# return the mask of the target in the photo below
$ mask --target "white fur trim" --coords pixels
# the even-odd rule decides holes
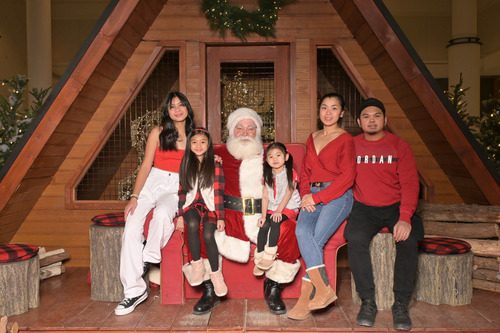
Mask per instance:
[[[239,172],[240,186],[240,191],[242,198],[249,197],[258,199],[262,198],[262,193],[263,189],[262,180],[263,175],[262,154],[260,154],[254,158],[246,159],[242,161]],[[259,229],[257,224],[262,212],[260,210],[257,214],[244,216],[244,225],[245,233],[252,243],[257,243],[257,236]]]
[[[240,166],[239,173],[240,188],[241,196],[244,197],[262,198],[263,186],[262,182],[263,180],[263,152],[256,157],[243,160]]]
[[[281,260],[277,259],[269,270],[266,271],[266,277],[270,279],[279,283],[289,283],[293,281],[300,268],[300,261],[298,260],[294,263],[288,263]]]
[[[260,138],[262,125],[263,125],[261,117],[252,109],[243,107],[237,109],[230,114],[227,119],[227,128],[229,132],[229,136],[234,136],[234,129],[239,121],[245,119],[250,119],[254,121],[257,128],[257,136],[259,136]]]
[[[216,231],[214,235],[217,245],[219,253],[226,258],[237,262],[244,263],[248,262],[250,253],[250,242],[246,241],[233,237],[229,236],[223,231]]]
[[[244,216],[244,227],[246,236],[249,238],[252,243],[257,243],[257,238],[260,227],[259,229],[258,225],[258,220],[261,216],[260,212],[259,214]]]

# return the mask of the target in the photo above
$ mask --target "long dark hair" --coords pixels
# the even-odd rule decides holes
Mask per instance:
[[[194,128],[194,113],[189,101],[185,95],[177,91],[173,91],[168,94],[162,106],[162,118],[161,122],[162,130],[159,136],[160,142],[160,150],[177,150],[176,144],[179,136],[179,134],[175,126],[174,121],[170,118],[169,111],[173,98],[177,97],[184,106],[186,106],[188,113],[185,123],[185,133],[187,137]]]
[[[199,188],[209,188],[213,186],[214,180],[215,165],[214,152],[211,136],[205,128],[195,128],[190,134],[186,143],[186,150],[182,159],[180,169],[180,184],[185,191],[188,192],[194,187],[197,177],[198,179],[198,184]],[[203,160],[200,162],[195,154],[191,150],[191,138],[198,134],[206,136],[208,140],[208,150],[205,152]]]
[[[273,186],[274,182],[272,168],[267,161],[267,153],[272,149],[279,149],[283,154],[286,159],[286,154],[289,154],[289,156],[288,160],[285,160],[285,169],[286,169],[288,185],[290,189],[294,189],[293,178],[293,156],[288,153],[286,146],[280,142],[272,142],[266,149],[265,158],[263,171],[264,173],[264,180],[265,184],[271,187]]]
[[[323,129],[323,124],[319,116],[321,105],[325,99],[330,98],[337,98],[341,106],[341,111],[346,109],[345,108],[345,101],[343,96],[335,92],[331,92],[326,94],[322,96],[321,97],[318,102],[318,114],[317,125],[318,129]],[[340,118],[337,122],[340,127],[342,124],[342,118]]]

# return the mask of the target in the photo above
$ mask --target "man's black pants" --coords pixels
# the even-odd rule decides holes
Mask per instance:
[[[346,227],[344,234],[348,242],[348,255],[349,263],[356,285],[357,290],[361,299],[375,299],[375,290],[372,266],[369,248],[372,238],[384,227],[388,227],[391,232],[399,219],[399,203],[388,206],[380,207],[368,206],[356,201],[355,201],[350,215]],[[421,219],[415,214],[412,218],[412,227],[411,232],[407,240],[396,243],[396,257],[394,271],[394,289],[395,299],[404,302],[409,302],[415,286],[416,277],[418,265],[418,242],[423,239],[424,233]]]

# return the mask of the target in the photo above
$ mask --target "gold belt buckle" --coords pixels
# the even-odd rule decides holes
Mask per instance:
[[[256,214],[255,209],[254,198],[252,197],[248,198],[242,197],[242,207],[243,213],[245,216],[254,215]],[[250,212],[247,212],[247,200],[249,200],[250,205]]]

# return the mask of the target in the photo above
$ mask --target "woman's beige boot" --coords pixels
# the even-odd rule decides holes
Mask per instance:
[[[308,305],[313,293],[314,288],[310,280],[302,277],[301,293],[296,303],[292,309],[287,312],[287,317],[294,320],[305,320],[310,316],[311,312],[309,309]]]
[[[315,289],[315,295],[310,301],[308,306],[309,310],[316,310],[324,308],[335,301],[337,298],[335,291],[330,286],[324,265],[322,265],[317,267],[311,268],[306,271]]]

